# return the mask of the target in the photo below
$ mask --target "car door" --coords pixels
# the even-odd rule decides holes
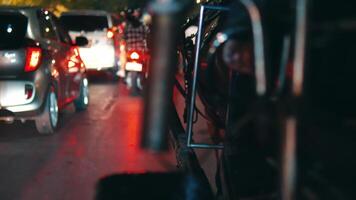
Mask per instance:
[[[61,24],[58,18],[54,16],[52,16],[53,21],[54,25],[56,31],[59,36],[61,44],[65,54],[66,70],[67,68],[68,86],[69,96],[71,100],[79,95],[79,93],[81,81],[83,79],[82,75],[84,70],[85,72],[85,68],[80,57],[78,48],[74,44],[71,39],[68,33]]]
[[[62,107],[68,100],[68,85],[69,87],[68,80],[67,70],[65,59],[65,51],[66,53],[65,47],[61,43],[58,35],[52,22],[52,18],[50,12],[45,10],[38,10],[37,14],[39,22],[40,32],[42,39],[42,44],[41,42],[42,47],[49,51],[51,62],[51,72],[56,74],[54,77],[57,83],[56,88],[57,86],[57,91],[59,107]]]

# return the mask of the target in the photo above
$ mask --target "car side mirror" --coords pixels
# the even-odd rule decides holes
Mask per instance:
[[[87,38],[82,36],[79,36],[75,38],[75,45],[80,46],[78,47],[82,47],[88,45],[89,42]]]

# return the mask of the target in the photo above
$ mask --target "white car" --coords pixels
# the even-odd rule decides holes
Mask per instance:
[[[73,10],[62,14],[60,18],[61,22],[67,29],[72,39],[81,36],[88,38],[89,44],[85,47],[79,48],[80,55],[85,64],[88,71],[101,71],[103,70],[112,72],[115,78],[117,76],[119,65],[119,48],[117,34],[116,18],[106,11],[78,10]]]

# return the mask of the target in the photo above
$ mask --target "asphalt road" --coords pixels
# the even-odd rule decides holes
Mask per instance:
[[[144,152],[139,147],[139,136],[142,112],[142,99],[138,97],[130,97],[124,85],[107,81],[95,81],[90,84],[91,103],[87,111],[76,113],[73,106],[69,105],[66,109],[62,111],[59,131],[53,135],[43,136],[36,133],[34,125],[28,122],[24,124],[20,122],[10,125],[0,124],[0,200],[56,200],[93,199],[98,179],[112,174],[154,171],[175,170],[175,158],[173,153],[159,154],[160,155]]]

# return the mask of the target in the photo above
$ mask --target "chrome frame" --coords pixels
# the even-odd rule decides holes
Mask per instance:
[[[259,10],[255,3],[251,0],[241,0],[241,3],[247,8],[249,15],[251,19],[253,35],[254,39],[254,48],[256,71],[255,69],[256,85],[256,92],[258,96],[265,96],[267,89],[265,67],[264,41],[262,24],[261,17]],[[202,5],[200,10],[199,23],[197,37],[194,67],[193,81],[192,88],[192,95],[189,104],[187,125],[186,132],[188,135],[187,146],[191,148],[221,149],[225,147],[222,145],[200,144],[193,143],[193,131],[192,133],[193,125],[193,119],[195,103],[196,98],[197,82],[198,73],[200,57],[200,51],[201,45],[204,14],[205,9],[218,10],[226,11],[229,9],[225,7],[215,6]]]
[[[187,147],[192,148],[213,149],[222,149],[225,147],[222,145],[207,144],[201,143],[194,143],[193,140],[193,122],[195,105],[197,89],[197,79],[199,70],[200,52],[201,45],[202,39],[202,35],[204,16],[204,12],[206,9],[211,10],[224,11],[228,11],[229,9],[227,7],[219,6],[202,5],[200,9],[199,21],[198,30],[196,38],[196,49],[195,54],[194,67],[192,85],[191,97],[189,102],[187,126],[186,127],[186,133],[188,136],[187,143]]]

